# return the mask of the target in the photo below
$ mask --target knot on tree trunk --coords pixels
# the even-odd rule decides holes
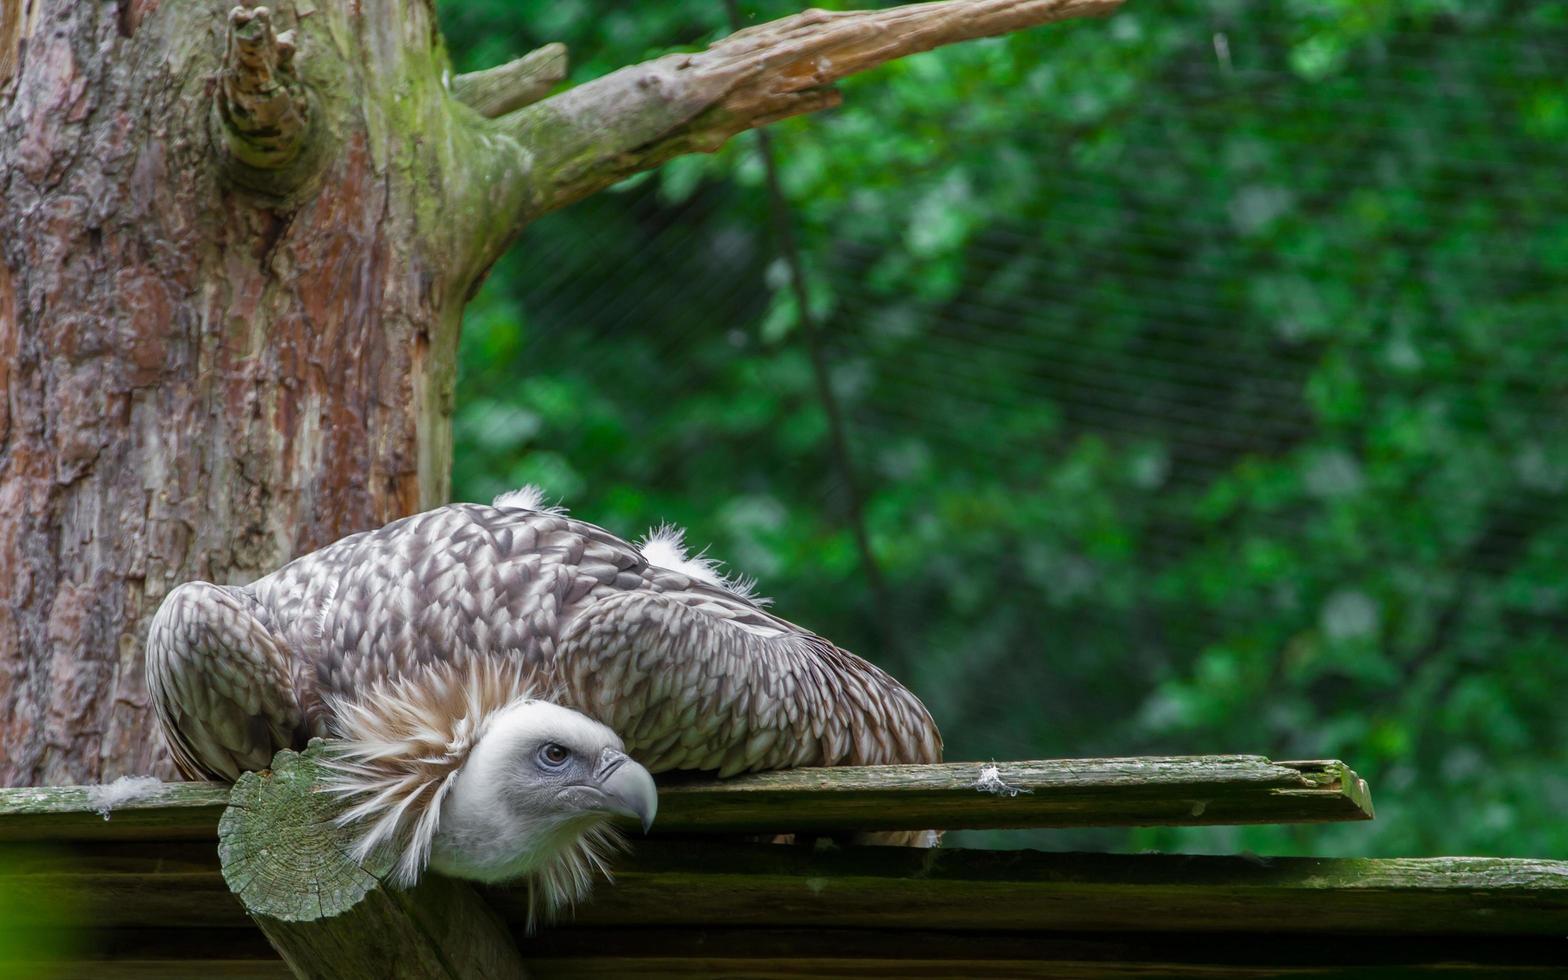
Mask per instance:
[[[229,11],[226,48],[214,98],[215,119],[230,157],[231,169],[239,183],[267,193],[283,194],[299,185],[311,171],[311,98],[295,67],[295,31],[275,32],[269,7],[234,7]]]

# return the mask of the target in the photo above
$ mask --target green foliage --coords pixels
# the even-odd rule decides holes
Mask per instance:
[[[1067,24],[923,55],[847,82],[845,108],[775,128],[785,185],[867,498],[867,523],[894,605],[881,632],[845,517],[845,480],[834,468],[785,270],[777,263],[762,172],[750,137],[538,222],[472,304],[463,341],[455,493],[470,500],[537,480],[593,521],[627,534],[667,518],[760,582],[782,613],[888,665],[929,702],[957,759],[1217,752],[1344,758],[1371,780],[1380,816],[1373,826],[1028,834],[1009,843],[1351,854],[1568,854],[1568,663],[1561,640],[1568,617],[1568,387],[1562,312],[1568,304],[1568,95],[1560,71],[1568,4],[1442,1],[1129,4],[1110,20]],[[442,11],[458,62],[474,68],[557,38],[571,45],[578,79],[723,32],[722,4],[473,3]],[[791,12],[772,2],[746,6],[758,20]]]

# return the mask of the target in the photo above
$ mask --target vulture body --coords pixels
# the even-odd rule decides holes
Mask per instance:
[[[678,534],[656,535],[639,546],[543,504],[533,488],[498,498],[494,505],[454,504],[346,537],[244,587],[189,582],[169,594],[152,623],[147,658],[148,683],[177,762],[186,774],[233,780],[243,771],[267,768],[275,751],[321,736],[346,740],[340,791],[361,797],[357,817],[373,823],[382,814],[380,839],[408,844],[422,817],[434,828],[445,789],[453,785],[487,718],[519,700],[537,697],[583,714],[623,739],[626,753],[650,771],[705,770],[723,775],[785,767],[940,762],[942,741],[929,713],[909,691],[877,667],[772,614],[703,559],[686,559]]]

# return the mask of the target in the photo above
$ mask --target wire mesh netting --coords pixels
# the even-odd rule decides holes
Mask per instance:
[[[1219,4],[1174,4],[919,56],[846,85],[846,107],[774,131],[783,198],[850,453],[837,459],[754,136],[536,223],[494,273],[464,324],[454,495],[471,500],[536,481],[586,519],[627,535],[670,519],[777,599],[776,611],[890,667],[931,705],[955,759],[1221,752],[1344,758],[1372,781],[1380,819],[1369,827],[1052,832],[1027,837],[1038,846],[1156,846],[1334,853],[1557,853],[1568,847],[1568,722],[1563,628],[1568,612],[1568,344],[1567,15],[1564,4]],[[548,15],[479,6],[453,18],[454,44],[510,16],[588,52],[586,74],[721,30],[717,5],[677,4],[657,15],[570,3]],[[879,602],[854,537],[853,482],[864,492],[864,531],[887,594]]]

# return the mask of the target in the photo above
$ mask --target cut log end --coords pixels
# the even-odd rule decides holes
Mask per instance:
[[[305,752],[279,751],[269,771],[243,773],[219,824],[219,854],[223,878],[296,976],[310,980],[379,980],[390,976],[453,979],[468,977],[522,978],[525,972],[507,927],[469,885],[430,874],[416,887],[403,892],[381,883],[387,869],[376,856],[364,865],[351,857],[356,834],[336,823],[343,805],[321,789],[323,744],[315,741]]]
[[[291,922],[309,921],[335,916],[353,907],[371,890],[377,888],[387,868],[361,865],[350,856],[355,839],[352,828],[339,827],[335,821],[339,807],[330,795],[319,791],[319,748],[313,747],[302,754],[286,750],[276,756],[271,771],[244,773],[233,789],[230,804],[219,824],[219,853],[225,880],[249,912]]]

